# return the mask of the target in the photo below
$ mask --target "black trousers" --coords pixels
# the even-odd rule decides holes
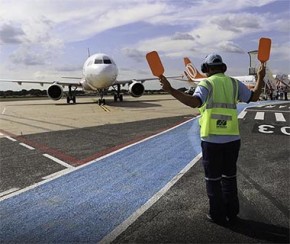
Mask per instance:
[[[202,141],[201,145],[202,149],[203,159],[202,161],[205,173],[206,187],[209,200],[209,213],[214,221],[224,221],[227,217],[230,219],[234,219],[239,212],[239,204],[237,188],[237,176],[236,178],[237,169],[236,165],[238,157],[240,146],[240,139],[235,141],[221,144]]]

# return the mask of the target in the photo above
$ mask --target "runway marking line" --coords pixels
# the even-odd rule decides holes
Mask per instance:
[[[176,124],[166,128],[167,127],[158,130],[154,132],[141,136],[136,137],[133,139],[127,142],[108,148],[102,150],[96,153],[81,160],[80,159],[78,164],[74,164],[74,166],[79,166],[87,163],[93,160],[99,159],[98,158],[113,152],[125,147],[135,144],[144,140],[145,139],[169,130],[178,126],[184,123],[198,117],[193,117],[195,118],[187,118],[180,122],[176,123]]]
[[[68,164],[67,163],[63,161],[48,154],[43,154],[43,156],[44,156],[63,166],[67,168],[74,168],[72,165]]]
[[[19,145],[23,146],[31,150],[34,150],[35,148],[28,145],[24,143],[19,143]]]
[[[110,156],[121,151],[125,150],[125,149],[155,137],[167,132],[190,121],[194,119],[195,118],[188,120],[178,125],[160,133],[156,134],[141,141],[135,143],[126,147],[120,149],[116,151],[97,159],[95,159],[88,163],[70,170],[64,170],[58,174],[57,174],[53,177],[37,183],[33,185],[7,195],[0,199],[0,202],[4,200],[20,194],[44,184],[49,182],[55,179],[70,173],[87,166],[98,161],[102,159]],[[157,193],[153,196],[155,197],[147,201],[147,203],[140,208],[130,217],[106,236],[102,239],[102,243],[105,243],[105,240],[113,239],[115,238],[121,233],[129,227],[128,223],[132,223],[141,215],[142,211],[144,211],[154,204],[154,200],[156,202],[162,195],[162,191],[166,192],[166,188],[170,189],[170,184],[172,184],[173,186],[175,180],[177,181],[180,174],[180,178],[184,173],[182,171],[174,177],[168,184]],[[188,164],[188,168],[192,167],[193,166],[189,166],[192,162],[193,165],[197,162],[193,163],[194,159]],[[0,131],[2,131],[1,128]]]
[[[247,111],[252,112],[277,112],[277,110],[268,110],[258,109],[260,110],[254,109],[247,109]],[[288,113],[290,113],[290,111],[286,110],[279,110],[279,112]]]
[[[27,139],[23,136],[17,136],[9,132],[0,129],[0,132],[3,132],[5,136],[5,134],[10,136],[10,138],[14,137],[15,138],[22,143],[27,145],[32,148],[32,147],[42,152],[42,153],[52,155],[59,160],[68,162],[74,167],[78,167],[85,164],[111,153],[123,148],[124,148],[142,141],[147,138],[154,136],[167,131],[176,127],[192,119],[193,118],[187,118],[180,122],[175,124],[174,126],[166,127],[156,131],[153,133],[142,136],[137,137],[130,141],[108,148],[107,148],[85,158],[81,159],[77,159],[66,154],[62,152],[44,145],[31,141]]]
[[[80,161],[80,160],[75,158],[60,151],[56,149],[48,147],[48,146],[40,144],[40,143],[32,141],[27,139],[23,136],[17,136],[9,132],[0,129],[0,132],[7,136],[13,140],[14,141],[18,141],[36,149],[42,152],[43,153],[52,155],[64,161],[72,163],[70,164],[73,165],[78,165]]]
[[[282,113],[275,113],[276,122],[277,121],[286,122],[286,120],[283,115]]]
[[[100,105],[100,106],[104,111],[109,112],[110,112],[110,109],[104,105]]]
[[[28,191],[42,185],[54,180],[58,178],[80,169],[88,166],[91,164],[96,163],[101,160],[108,157],[120,152],[126,149],[156,137],[168,132],[186,123],[191,121],[196,118],[192,118],[190,119],[185,121],[179,124],[161,132],[145,138],[145,139],[139,141],[126,146],[107,154],[93,160],[77,167],[74,167],[70,165],[71,166],[70,170],[63,170],[51,177],[46,177],[48,178],[44,180],[36,183],[27,187],[21,189],[15,192],[13,192],[0,198],[0,202]],[[3,130],[0,129],[2,132]]]
[[[4,137],[11,141],[16,142],[17,140],[9,136],[6,136]]]
[[[248,111],[244,110],[238,115],[238,119],[243,119],[247,113],[247,112]]]
[[[114,154],[124,150],[130,147],[143,142],[150,139],[158,136],[169,131],[199,117],[195,117],[195,118],[187,119],[187,120],[172,127],[159,133],[155,134],[144,139],[126,146],[118,149],[118,150],[109,153],[98,158],[92,159],[91,161],[87,162],[82,162],[82,165],[81,165],[70,170],[64,170],[60,172],[53,177],[46,179],[42,181],[29,186],[20,190],[4,196],[0,198],[0,202],[4,200],[20,194],[35,188],[39,186],[47,183],[53,180],[82,168],[88,166],[93,163],[95,163],[101,160]],[[4,130],[0,129],[0,133],[4,133],[4,135],[9,135],[15,137],[17,136],[13,134]],[[259,105],[255,104],[256,105],[249,106],[244,109],[244,110],[251,107],[260,107],[264,106],[263,104]],[[24,138],[21,138],[21,140],[27,142],[28,140]],[[80,161],[74,159],[73,161],[78,163]]]
[[[42,177],[43,180],[47,180],[48,179],[53,178],[60,175],[60,176],[67,173],[71,171],[71,169],[69,168],[65,168],[67,169],[64,169],[60,171],[58,171],[52,174]]]
[[[254,119],[257,120],[264,120],[264,112],[257,112]]]
[[[110,243],[113,241],[123,232],[133,223],[146,211],[162,197],[167,192],[172,188],[181,177],[199,161],[202,156],[202,153],[200,153],[189,163],[176,175],[161,189],[143,205],[138,209],[129,217],[119,225],[99,242],[97,243],[103,244]]]
[[[21,188],[11,188],[11,189],[4,191],[0,193],[0,197],[7,195],[11,193],[15,192]]]

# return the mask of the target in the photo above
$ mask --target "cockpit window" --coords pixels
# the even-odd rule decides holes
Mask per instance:
[[[103,60],[101,59],[95,59],[95,62],[93,63],[98,64],[102,64],[103,62]]]
[[[110,57],[104,57],[104,64],[111,64],[112,63],[110,59],[108,58]]]
[[[114,62],[107,56],[103,56],[103,58],[97,58],[94,60],[94,64],[114,64]]]

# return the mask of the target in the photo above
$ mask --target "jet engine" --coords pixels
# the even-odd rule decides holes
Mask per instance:
[[[129,85],[128,89],[129,93],[132,97],[138,97],[142,96],[145,90],[144,85],[142,83],[135,81],[134,81]]]
[[[63,90],[62,86],[61,86],[57,84],[54,84],[50,86],[47,90],[47,94],[50,99],[54,100],[58,100],[62,98],[63,94]]]

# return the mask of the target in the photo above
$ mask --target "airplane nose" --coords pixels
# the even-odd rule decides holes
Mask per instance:
[[[106,66],[100,67],[101,66],[97,67],[96,67],[86,74],[88,75],[87,78],[91,85],[92,86],[96,88],[99,89],[105,88],[111,85],[112,85],[112,83],[116,78],[116,72],[110,66]]]

